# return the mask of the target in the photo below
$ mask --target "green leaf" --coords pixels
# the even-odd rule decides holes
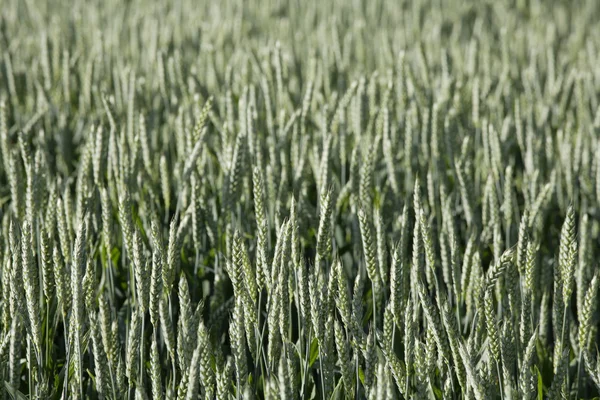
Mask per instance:
[[[537,396],[538,400],[543,400],[543,384],[542,375],[537,366],[534,366],[535,370],[537,374],[538,382]]]
[[[110,255],[111,261],[112,259],[113,266],[117,266],[120,258],[121,253],[119,249],[120,248],[114,247],[113,248]]]
[[[344,398],[343,396],[343,392],[344,392],[342,388],[343,384],[342,385],[342,380],[340,379],[335,387],[333,392],[330,397],[331,400],[336,400]]]
[[[21,392],[18,390],[8,382],[5,381],[4,384],[6,391],[11,397],[14,400],[27,400],[27,396],[26,396]]]
[[[9,202],[11,198],[9,197],[11,196],[5,196],[1,198],[0,199],[0,207],[1,207],[5,204]]]
[[[319,356],[319,350],[318,339],[314,338],[311,343],[310,349],[309,366],[310,368]]]
[[[186,255],[184,250],[182,247],[181,252],[181,260],[183,265],[190,264],[190,261]]]
[[[361,383],[364,386],[365,377],[363,369],[360,366],[358,370],[359,379]]]

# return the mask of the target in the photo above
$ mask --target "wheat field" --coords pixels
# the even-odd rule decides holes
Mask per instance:
[[[0,397],[4,399],[477,399],[598,399],[600,395],[600,263],[600,3],[596,0],[329,0],[170,0],[1,0],[0,19]]]

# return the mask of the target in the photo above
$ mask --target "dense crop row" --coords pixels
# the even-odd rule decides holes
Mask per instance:
[[[524,399],[592,399],[600,389],[599,319],[600,194],[600,4],[595,0],[417,1],[371,0],[237,1],[60,1],[4,0],[0,8],[0,389],[8,398],[177,399],[215,398]]]

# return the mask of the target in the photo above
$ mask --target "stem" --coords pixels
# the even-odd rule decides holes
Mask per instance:
[[[66,369],[65,368],[64,387],[63,389],[65,395],[68,393],[68,378],[69,374],[68,371],[70,363],[70,354],[71,350],[69,341],[67,325],[66,319],[64,313],[62,313],[64,337],[66,350],[66,361],[65,363]]]
[[[38,304],[43,307],[45,295],[43,290],[44,286],[45,278],[43,268],[40,267],[38,271],[38,280],[39,284],[38,297]],[[39,220],[36,216],[35,221],[35,227],[36,241],[35,245],[37,254],[37,261],[39,266],[42,266],[41,257],[41,238],[39,224]],[[43,357],[42,348],[37,348],[39,349],[35,349],[38,363],[40,369],[44,369],[44,364]],[[46,340],[47,338],[47,325],[46,328]],[[46,341],[45,345],[47,349],[47,340]],[[46,325],[49,324],[46,321]]]
[[[567,306],[565,306],[563,312],[563,317],[561,333],[561,346],[564,346],[564,337],[566,321]],[[561,347],[561,353],[563,349]]]
[[[172,367],[173,377],[173,383],[172,381],[173,387],[173,393],[175,396],[176,392],[176,372],[175,357],[173,356],[171,356]]]
[[[109,372],[111,381],[111,387],[113,394],[113,398],[117,398],[116,394],[117,392],[115,388],[115,384],[114,379],[112,368],[112,360],[109,360],[108,365]]]
[[[264,366],[268,365],[266,353],[265,355],[265,348],[264,346],[260,346],[260,352],[262,356],[261,370],[264,374]],[[264,337],[264,333],[266,328],[266,326],[263,326],[260,337],[261,339],[261,344]]]
[[[501,398],[502,399],[504,399],[504,397],[502,381],[500,373],[499,361],[497,359],[496,361],[496,368],[498,377],[499,387]]]
[[[265,377],[265,372],[264,367],[267,363],[266,356],[264,350],[264,346],[261,346],[264,337],[265,327],[264,325],[261,330],[260,323],[261,314],[260,310],[262,302],[262,289],[259,294],[258,305],[258,320],[256,328],[257,338],[257,344],[256,342],[257,349],[257,360],[255,360],[255,373],[257,373],[259,365],[261,372],[262,376]]]
[[[356,376],[356,388],[355,397],[358,398],[358,396],[360,388],[359,366],[358,354],[354,357],[355,358]],[[408,374],[407,376],[407,381],[408,379]]]
[[[48,301],[46,303],[46,324],[45,337],[46,335],[45,342],[45,349],[46,359],[45,359],[47,364],[46,367],[50,368],[49,361],[49,329],[50,313],[49,309],[50,307]]]
[[[144,359],[144,343],[145,321],[145,314],[146,313],[142,314],[141,336],[140,345],[140,359],[139,372],[139,376],[140,386],[143,387],[143,381],[144,375],[143,371]]]
[[[172,366],[173,370],[173,383],[172,381],[173,387],[173,394],[175,395],[177,392],[176,387],[177,389],[176,380],[176,363],[175,356],[171,355]],[[168,297],[169,303],[169,316],[172,321],[172,311],[171,296],[170,293]]]
[[[297,271],[298,270],[294,271],[294,276],[296,285],[296,289],[294,295],[296,303],[297,312],[298,326],[298,332],[300,332],[300,327],[302,327],[302,323],[301,306],[299,296],[299,288]],[[299,333],[298,336],[299,341],[300,345],[300,353],[302,353],[305,348],[306,344],[304,340],[304,336]]]
[[[240,375],[236,369],[236,374],[235,372],[236,378],[236,399],[239,400],[240,400],[240,392],[241,388],[240,383]],[[234,359],[236,358],[234,355]],[[236,364],[237,366],[237,362],[236,360]],[[237,370],[237,367],[236,368]]]
[[[326,400],[325,394],[324,379],[324,374],[322,360],[321,347],[319,342],[319,353],[320,375],[321,386],[322,392],[322,396],[323,400]]]
[[[583,352],[585,350],[580,349],[580,351],[578,359],[578,364],[576,378],[577,389],[575,398],[577,399],[579,398],[579,394],[581,381],[581,368]]]
[[[306,385],[307,381],[306,376],[308,372],[308,365],[310,357],[310,345],[312,338],[312,332],[310,329],[308,335],[308,340],[307,345],[305,350],[306,354],[305,362],[304,367],[303,382],[302,386],[301,397],[304,397],[305,393]]]
[[[261,350],[262,334],[260,327],[261,327],[261,313],[260,311],[262,299],[262,289],[259,294],[258,300],[257,311],[257,325],[256,329],[258,334],[256,339],[256,348],[257,360],[255,360],[255,371],[258,370],[258,365],[260,362],[260,356],[257,355],[260,354]]]
[[[33,384],[32,379],[32,375],[31,356],[32,358],[31,351],[31,342],[29,337],[28,335],[27,342],[27,352],[28,372],[28,377],[29,393],[28,391],[30,398],[32,395],[32,390]]]
[[[79,331],[75,330],[75,339],[76,343],[75,343],[77,350],[77,361],[79,369],[78,372],[78,382],[80,398],[83,398],[82,375],[83,377],[82,368],[81,340]]]
[[[566,304],[563,311],[563,317],[561,333],[561,340],[560,345],[561,345],[559,357],[562,357],[562,353],[564,350],[564,345],[565,347],[564,340],[566,321],[567,310],[568,308]],[[565,378],[566,382],[567,388],[569,387],[569,374],[567,373]]]
[[[406,371],[406,378],[405,395],[407,399],[408,397],[410,381],[410,377],[408,369]],[[357,367],[357,373],[358,371],[358,365]],[[357,362],[358,364],[358,361]]]

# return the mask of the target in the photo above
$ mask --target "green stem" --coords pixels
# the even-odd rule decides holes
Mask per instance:
[[[303,382],[301,394],[301,397],[304,397],[306,388],[308,370],[310,358],[310,345],[312,338],[312,332],[313,331],[309,330],[308,335],[308,340],[307,345],[305,351],[306,356],[304,361],[305,361],[304,365]]]
[[[576,394],[575,398],[578,399],[579,398],[579,394],[581,383],[581,368],[583,352],[585,350],[581,349],[580,350],[578,360],[577,372],[576,377],[576,386],[577,384]]]
[[[560,350],[560,354],[558,354],[558,357],[562,358],[562,353],[564,350],[565,343],[564,340],[566,324],[566,318],[568,306],[566,304],[563,311],[563,317],[561,333]],[[569,387],[569,374],[567,373],[565,377],[567,388]]]
[[[503,383],[501,378],[499,362],[500,361],[496,360],[496,367],[498,378],[499,387],[501,399],[504,399],[503,387]]]
[[[326,400],[325,388],[324,383],[324,373],[322,359],[321,348],[321,344],[319,340],[319,360],[320,370],[319,372],[321,384],[322,394],[322,400]]]
[[[112,368],[112,360],[109,360],[108,365],[109,372],[111,381],[111,387],[113,394],[113,398],[117,398],[117,393],[115,385],[113,373]]]
[[[32,377],[32,367],[31,363],[32,363],[31,357],[32,359],[31,348],[31,342],[29,336],[27,339],[27,353],[28,373],[28,380],[29,390],[28,392],[31,399],[33,394],[32,390],[33,386]]]
[[[140,347],[140,353],[139,374],[139,384],[142,388],[143,386],[144,370],[143,371],[144,361],[144,342],[145,342],[144,338],[145,326],[145,314],[146,313],[142,314],[141,334]]]
[[[50,324],[49,326],[50,318],[49,302],[47,300],[46,305],[46,315],[45,344],[45,353],[46,357],[45,359],[46,363],[46,367],[49,369],[50,368],[49,361],[49,330]]]

